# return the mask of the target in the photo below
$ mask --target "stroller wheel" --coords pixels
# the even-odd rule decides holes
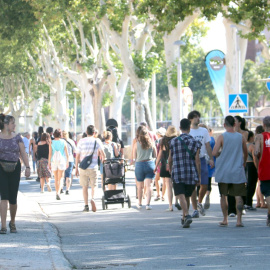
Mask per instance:
[[[128,208],[131,208],[131,201],[129,196],[127,196],[128,200]]]
[[[103,195],[102,197],[102,207],[104,211],[105,209],[105,199]],[[107,207],[106,208],[107,210]]]

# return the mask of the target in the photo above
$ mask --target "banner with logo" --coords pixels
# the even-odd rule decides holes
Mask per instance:
[[[226,111],[225,108],[225,99],[224,88],[226,72],[225,58],[225,54],[222,51],[218,50],[212,50],[206,55],[205,60],[206,65],[213,85],[216,94],[223,114],[224,116]]]

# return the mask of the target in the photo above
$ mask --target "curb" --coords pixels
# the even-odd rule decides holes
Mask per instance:
[[[68,270],[73,269],[72,265],[69,262],[64,255],[61,248],[61,242],[57,228],[52,223],[48,222],[48,217],[42,210],[40,206],[35,200],[31,200],[23,193],[19,191],[20,195],[26,202],[27,200],[27,204],[31,205],[31,209],[33,213],[40,222],[42,222],[43,234],[45,235],[47,242],[51,261],[54,270]]]

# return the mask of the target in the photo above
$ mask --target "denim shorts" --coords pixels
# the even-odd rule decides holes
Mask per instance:
[[[151,161],[137,162],[136,161],[135,168],[135,175],[138,182],[142,182],[146,179],[154,179],[155,177],[154,168],[155,170],[155,164],[153,160],[149,160]]]
[[[261,192],[265,197],[266,198],[270,196],[270,180],[266,180],[268,181],[260,181],[260,186]]]
[[[74,162],[69,162],[69,166],[65,171],[65,178],[71,178],[71,176],[73,168]]]

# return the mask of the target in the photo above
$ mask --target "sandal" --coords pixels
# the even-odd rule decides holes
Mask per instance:
[[[162,197],[161,200],[164,201],[166,200]]]
[[[10,233],[17,233],[16,227],[15,224],[14,224],[10,222],[9,223]]]
[[[7,228],[2,228],[1,227],[0,234],[6,234],[7,232]]]
[[[221,227],[227,227],[228,225],[228,223],[220,222],[219,225]]]

